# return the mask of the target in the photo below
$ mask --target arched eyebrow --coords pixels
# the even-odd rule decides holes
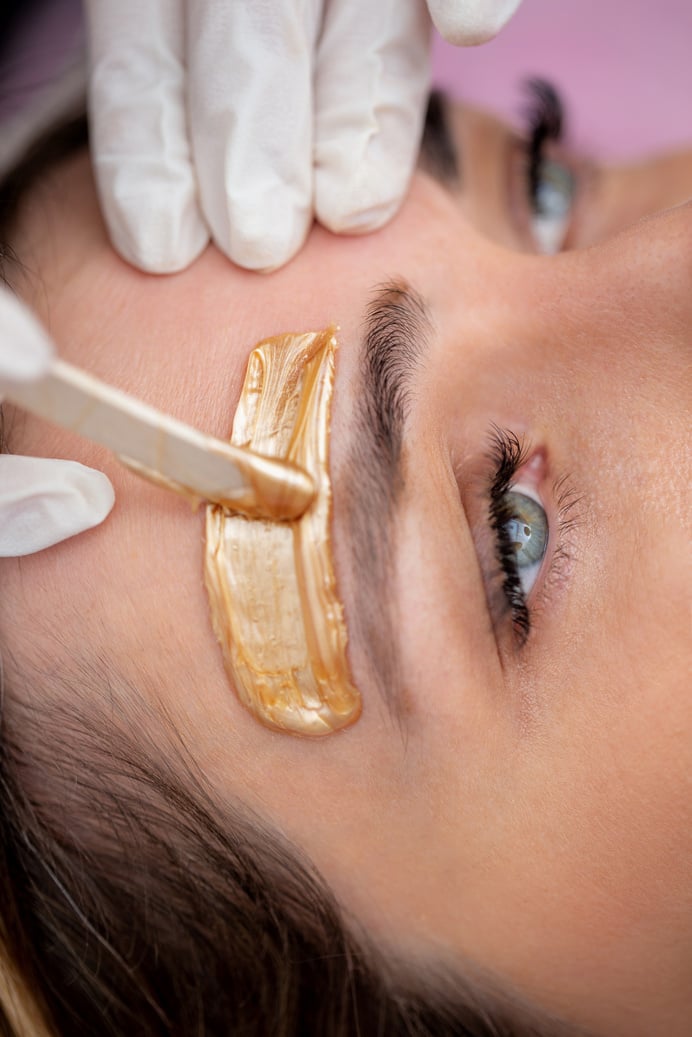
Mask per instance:
[[[393,523],[403,481],[402,454],[404,431],[410,403],[412,384],[426,354],[433,327],[428,307],[422,297],[404,281],[392,281],[379,288],[366,312],[361,343],[353,433],[341,485],[355,584],[353,616],[348,621],[387,706],[399,723],[402,715],[401,689],[402,685],[392,590],[394,564]]]

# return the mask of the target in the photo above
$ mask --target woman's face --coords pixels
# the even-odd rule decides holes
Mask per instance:
[[[47,180],[25,213],[15,248],[30,272],[21,290],[49,326],[65,358],[208,432],[228,436],[250,348],[269,334],[340,325],[340,349],[332,426],[335,561],[350,634],[349,659],[364,705],[361,720],[342,733],[313,741],[282,735],[258,725],[230,690],[211,627],[202,577],[203,519],[182,501],[137,479],[96,447],[28,418],[11,422],[12,450],[78,458],[106,470],[116,488],[117,506],[103,527],[36,556],[3,563],[2,627],[19,660],[57,659],[68,672],[97,659],[173,718],[198,766],[221,795],[239,798],[273,822],[314,860],[342,902],[383,944],[419,957],[449,955],[461,966],[489,969],[546,1008],[611,1035],[686,1034],[691,1012],[692,888],[689,506],[690,340],[692,324],[692,206],[682,205],[610,236],[657,205],[682,201],[692,162],[672,159],[681,180],[666,198],[644,172],[588,174],[604,190],[620,176],[619,210],[598,209],[596,192],[574,216],[572,244],[601,243],[553,257],[528,254],[530,211],[511,185],[512,141],[499,125],[471,112],[453,117],[465,160],[462,187],[450,189],[419,173],[395,222],[371,237],[337,239],[316,226],[300,256],[270,277],[241,272],[211,247],[187,272],[166,278],[141,275],[115,256],[102,228],[87,158],[70,161]],[[374,465],[378,452],[354,417],[373,386],[364,355],[378,345],[364,331],[365,315],[376,311],[385,324],[405,406],[398,461]],[[532,532],[548,526],[543,560],[507,578],[500,567],[490,497],[494,486],[496,525],[506,522],[507,485],[535,499]],[[517,473],[495,471],[513,434],[524,446]],[[376,406],[397,408],[381,391]]]

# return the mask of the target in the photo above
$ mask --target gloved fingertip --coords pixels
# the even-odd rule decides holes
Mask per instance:
[[[144,272],[160,274],[174,273],[186,269],[201,253],[209,242],[209,231],[195,203],[188,199],[181,205],[175,195],[163,186],[155,191],[139,192],[114,192],[104,198],[104,209],[113,245],[122,258]]]
[[[112,509],[115,497],[112,485],[104,473],[70,460],[29,457],[9,454],[0,456],[0,557],[16,557],[35,553],[93,528],[103,522]]]
[[[80,464],[74,463],[79,470],[76,474],[73,483],[84,505],[81,511],[81,520],[83,527],[82,531],[100,524],[109,514],[115,504],[115,495],[113,487],[108,477],[102,472]]]
[[[439,34],[448,42],[456,46],[477,46],[492,40],[516,12],[522,0],[427,0],[430,15]]]
[[[215,238],[215,242],[229,257],[236,264],[246,269],[258,272],[269,273],[285,265],[299,252],[305,241],[312,222],[311,212],[282,211],[276,218],[272,219],[270,210],[260,202],[257,206],[247,207],[233,222],[228,236],[222,242]]]
[[[402,169],[404,164],[403,160],[394,171],[388,163],[378,160],[369,162],[361,161],[356,170],[336,165],[321,170],[316,174],[315,209],[317,218],[323,226],[335,233],[360,234],[378,229],[391,220],[401,206],[408,181]]]
[[[371,204],[345,208],[340,200],[334,204],[318,207],[317,218],[325,227],[334,233],[357,234],[365,234],[379,229],[388,223],[394,216],[400,207],[402,198],[388,198]]]
[[[111,240],[117,252],[128,262],[145,273],[160,274],[176,273],[186,269],[197,259],[208,243],[209,235],[205,225],[192,228],[186,233],[181,234],[178,228],[169,226],[165,218],[157,218],[154,214],[147,220],[128,220],[127,214],[121,223],[111,225]]]

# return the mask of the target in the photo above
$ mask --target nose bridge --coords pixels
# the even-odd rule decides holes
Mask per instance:
[[[624,232],[602,244],[575,254],[583,266],[595,298],[623,309],[623,314],[646,319],[654,312],[664,319],[684,310],[692,301],[692,203],[685,204],[642,220]]]
[[[692,202],[646,219],[604,244],[560,257],[554,269],[560,274],[547,289],[553,294],[554,336],[582,365],[592,359],[597,369],[614,374],[627,368],[632,376],[654,361],[672,370],[687,371],[692,343]],[[665,363],[667,353],[673,364]]]

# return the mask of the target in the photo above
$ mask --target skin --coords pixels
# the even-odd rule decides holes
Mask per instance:
[[[178,499],[137,479],[98,448],[27,417],[14,420],[12,450],[76,458],[106,471],[115,486],[117,506],[104,526],[35,556],[3,562],[0,624],[18,659],[81,653],[107,658],[157,708],[165,706],[205,776],[222,795],[236,796],[274,823],[313,859],[343,903],[384,944],[423,958],[439,954],[490,969],[543,1007],[612,1037],[684,1036],[692,1013],[692,888],[692,701],[689,694],[689,351],[692,322],[692,207],[683,205],[610,237],[654,206],[684,199],[682,174],[667,199],[655,187],[623,200],[617,217],[584,199],[572,244],[600,244],[552,258],[527,254],[526,228],[500,188],[509,168],[497,159],[512,143],[500,125],[469,113],[463,126],[471,169],[465,194],[451,193],[419,173],[399,215],[386,229],[365,238],[335,238],[316,226],[299,257],[269,277],[235,269],[212,247],[183,274],[156,278],[141,274],[116,257],[106,238],[86,156],[64,163],[36,193],[14,245],[32,274],[20,286],[69,360],[214,435],[227,436],[251,346],[267,335],[339,324],[341,346],[332,424],[335,562],[348,620],[355,580],[344,516],[345,464],[351,433],[362,315],[375,285],[404,278],[427,300],[435,327],[429,357],[416,381],[404,444],[405,481],[396,523],[392,601],[403,675],[401,719],[395,723],[375,687],[356,636],[348,652],[365,710],[353,728],[322,740],[307,741],[266,730],[252,719],[229,688],[211,628],[202,577],[203,518]],[[489,478],[488,431],[493,422],[526,438],[533,463],[522,475],[547,508],[553,540],[529,601],[534,611],[531,635],[520,649],[505,611],[489,612],[487,588],[495,586],[492,540],[482,495]],[[558,525],[556,484],[564,477],[575,498],[574,528],[564,533],[564,558],[546,579]],[[645,183],[642,171],[592,173],[606,200],[617,175]]]

